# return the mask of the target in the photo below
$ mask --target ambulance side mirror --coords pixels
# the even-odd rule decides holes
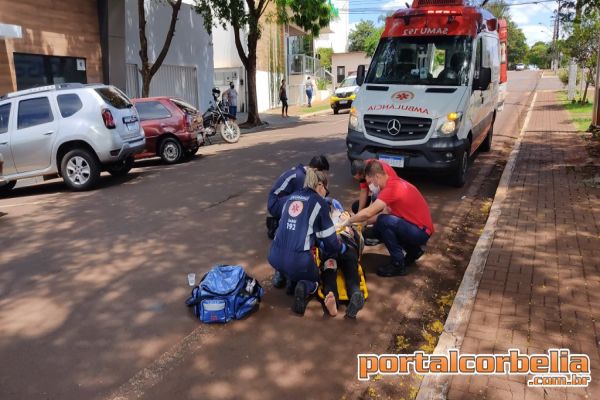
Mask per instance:
[[[357,76],[356,81],[358,86],[362,86],[363,82],[364,84],[365,76],[365,66],[363,65],[359,65],[357,71]]]
[[[473,83],[473,90],[483,90],[481,91],[487,90],[491,82],[491,68],[480,67],[479,74],[478,78],[474,78]]]

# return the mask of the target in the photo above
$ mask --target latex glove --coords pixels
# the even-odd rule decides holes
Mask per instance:
[[[340,254],[343,254],[347,251],[347,247],[345,243],[342,243],[341,246]]]
[[[343,212],[344,210],[342,203],[340,202],[336,199],[332,199],[332,201],[331,203],[334,208],[338,210]]]

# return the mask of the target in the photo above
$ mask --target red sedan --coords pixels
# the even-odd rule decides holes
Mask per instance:
[[[202,140],[202,123],[201,116],[196,108],[182,100],[169,97],[154,97],[150,98],[131,99],[138,112],[140,120],[146,136],[146,150],[135,158],[144,158],[158,156],[167,164],[173,164],[178,162],[186,155],[192,155],[196,153]]]

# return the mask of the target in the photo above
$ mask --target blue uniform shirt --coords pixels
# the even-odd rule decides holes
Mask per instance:
[[[338,255],[341,244],[336,234],[335,227],[330,217],[329,208],[327,201],[311,189],[305,188],[292,194],[288,199],[283,208],[279,227],[273,245],[279,249],[291,253],[300,253],[308,251],[317,245],[317,241],[322,242],[322,247],[326,254]]]
[[[280,218],[282,213],[282,208],[289,195],[302,189],[304,184],[306,174],[305,167],[301,164],[298,165],[282,174],[275,182],[269,193],[267,207],[270,214],[277,218]]]

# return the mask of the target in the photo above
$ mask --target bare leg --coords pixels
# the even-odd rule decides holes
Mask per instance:
[[[326,296],[324,300],[325,306],[329,314],[334,318],[337,314],[337,306],[335,297],[333,292],[330,291]]]

